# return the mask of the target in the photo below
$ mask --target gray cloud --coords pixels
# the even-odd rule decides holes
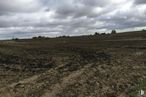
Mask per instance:
[[[98,6],[102,6],[100,7],[106,6],[108,6],[106,5],[110,3],[109,0],[79,0],[80,2],[87,6],[93,7]]]
[[[14,13],[15,11],[15,13],[19,12],[20,13],[27,12],[31,12],[38,11],[41,7],[41,2],[38,0],[12,0],[14,1],[10,0],[1,0],[0,3],[0,12],[1,14],[5,14]]]
[[[135,0],[135,3],[138,4],[146,4],[146,0]]]

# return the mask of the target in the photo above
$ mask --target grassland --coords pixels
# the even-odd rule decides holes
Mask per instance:
[[[146,31],[138,31],[136,32],[130,32],[115,34],[87,36],[69,37],[52,38],[44,39],[32,39],[10,40],[0,41],[0,97],[127,97],[129,93],[135,89],[139,82],[146,78]]]

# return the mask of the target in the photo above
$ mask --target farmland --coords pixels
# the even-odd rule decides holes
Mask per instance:
[[[28,39],[10,40],[6,40],[0,41],[0,97],[126,97],[130,92],[134,90],[138,83],[146,78],[146,31],[138,31],[134,32],[129,32],[113,34],[81,36],[71,37],[45,38],[46,39]]]

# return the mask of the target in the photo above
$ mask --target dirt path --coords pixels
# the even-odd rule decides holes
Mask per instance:
[[[9,89],[14,89],[17,85],[21,85],[29,83],[33,83],[36,79],[39,79],[37,78],[41,75],[36,75],[32,76],[23,80],[22,80],[18,82],[13,83],[9,85],[6,86],[8,87],[1,88],[0,91],[0,97],[13,97],[12,93],[7,91],[11,90]]]
[[[85,67],[84,68],[71,73],[71,74],[66,77],[63,78],[61,83],[58,83],[52,86],[51,85],[51,89],[45,91],[45,93],[40,97],[55,97],[56,94],[60,92],[60,91],[66,87],[68,86],[66,85],[69,85],[75,82],[76,80],[74,79],[78,77],[88,68],[89,68],[90,65],[89,65]]]
[[[25,93],[23,94],[22,94],[23,96],[21,97],[28,97],[28,96],[26,96],[27,94],[24,94],[27,93],[27,92],[31,94],[33,91],[33,90],[31,91],[29,91],[29,88],[35,87],[34,89],[35,89],[34,92],[37,88],[39,89],[41,89],[40,87],[44,87],[39,85],[43,84],[42,83],[44,84],[42,85],[47,85],[46,87],[48,86],[48,88],[42,88],[43,89],[39,91],[44,91],[42,95],[38,97],[55,97],[55,96],[59,91],[63,89],[68,85],[74,83],[76,81],[75,78],[81,75],[85,70],[85,69],[89,68],[90,64],[88,65],[83,68],[76,71],[70,72],[71,73],[67,76],[62,77],[64,78],[60,78],[61,81],[55,84],[53,84],[49,86],[45,83],[46,80],[41,80],[43,79],[47,77],[47,78],[52,76],[53,77],[57,78],[55,76],[49,75],[51,74],[53,69],[51,71],[51,69],[43,73],[36,75],[30,77],[19,81],[17,82],[13,82],[15,83],[10,84],[3,88],[0,88],[0,97],[14,97],[18,95],[18,94],[14,92],[15,89],[19,89],[17,90],[22,92],[18,92],[20,95],[20,93]],[[25,90],[26,88],[25,92],[23,91],[20,86],[22,86]],[[29,86],[31,87],[27,87],[27,83]],[[42,82],[37,82],[37,81],[41,81]],[[36,86],[40,86],[39,88]],[[20,88],[16,88],[19,87],[20,87]],[[30,95],[29,97],[30,97],[31,97]]]

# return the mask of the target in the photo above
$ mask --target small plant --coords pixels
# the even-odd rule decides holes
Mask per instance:
[[[136,88],[132,91],[129,93],[127,97],[137,97],[140,91],[145,87],[146,87],[146,79],[145,79],[141,81],[140,81]]]

